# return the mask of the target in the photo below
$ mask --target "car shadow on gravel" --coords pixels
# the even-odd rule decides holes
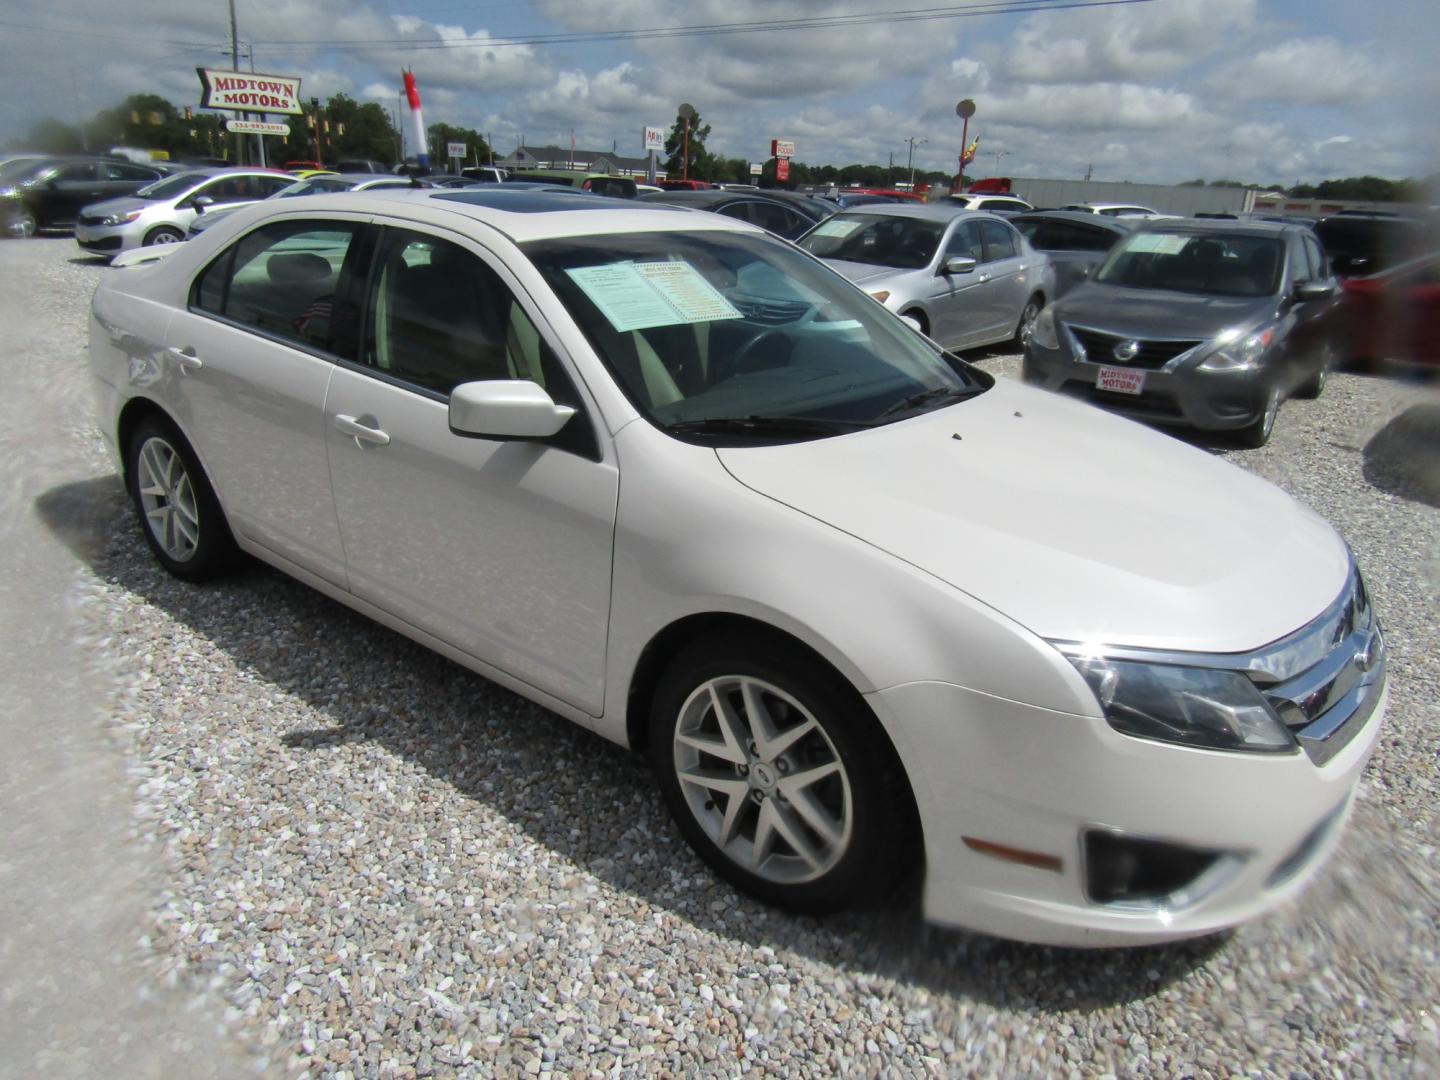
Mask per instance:
[[[1222,935],[1150,949],[1088,951],[1031,946],[926,924],[913,892],[890,906],[819,919],[787,915],[738,894],[704,867],[674,830],[643,759],[529,702],[263,565],[253,563],[221,582],[194,587],[162,572],[143,543],[116,475],[54,487],[36,501],[41,520],[103,581],[140,598],[209,642],[255,680],[301,700],[330,725],[302,730],[276,730],[264,744],[302,760],[360,741],[374,741],[471,801],[486,804],[547,849],[654,908],[751,948],[771,947],[852,972],[880,974],[936,992],[1022,1009],[1063,1011],[1105,1008],[1151,996],[1206,964],[1229,940]],[[270,714],[260,710],[249,719],[263,734]]]
[[[1394,417],[1367,442],[1363,449],[1363,474],[1369,483],[1386,493],[1440,508],[1440,404],[1416,404]]]

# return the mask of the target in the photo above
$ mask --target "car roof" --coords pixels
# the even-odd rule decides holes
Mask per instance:
[[[1290,223],[1265,221],[1217,219],[1163,218],[1139,223],[1136,231],[1153,232],[1207,232],[1231,234],[1276,235],[1291,234],[1310,231],[1303,226]]]
[[[1130,202],[1100,201],[1084,202],[1066,204],[1070,206],[1078,206],[1089,207],[1095,210],[1099,210],[1119,208],[1132,208],[1150,210],[1153,209],[1138,203]]]
[[[1092,227],[1108,228],[1116,232],[1129,232],[1137,228],[1143,223],[1141,219],[1103,217],[1081,211],[1057,210],[1031,210],[1012,215],[1009,220],[1013,223],[1019,221],[1052,220],[1072,222]]]
[[[648,192],[640,197],[641,201],[700,207],[728,204],[742,201],[765,200],[790,205],[788,200],[775,198],[762,189],[753,191],[717,189],[699,190],[678,189],[659,192]]]
[[[890,216],[942,222],[948,222],[960,216],[978,216],[1000,220],[1004,220],[998,216],[978,210],[971,210],[955,202],[919,203],[910,200],[894,203],[867,204],[842,210],[838,213],[846,215]]]
[[[368,212],[408,216],[417,222],[455,229],[461,220],[473,221],[495,229],[518,243],[535,240],[616,233],[675,231],[725,231],[765,234],[753,225],[716,214],[610,198],[580,191],[562,192],[505,191],[506,184],[469,189],[383,189],[308,196],[303,199],[268,201],[256,204],[272,213]]]

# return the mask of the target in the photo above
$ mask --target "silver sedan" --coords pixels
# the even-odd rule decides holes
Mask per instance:
[[[834,215],[797,241],[801,247],[827,262],[889,309],[913,320],[921,331],[946,348],[969,349],[1013,339],[1021,340],[1055,291],[1054,269],[1048,258],[1036,252],[1016,229],[1000,217],[951,205],[896,204],[868,206]]]

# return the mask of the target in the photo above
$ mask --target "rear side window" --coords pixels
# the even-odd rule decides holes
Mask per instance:
[[[794,239],[807,230],[812,224],[798,213],[781,206],[757,201],[745,204],[746,218],[752,223],[770,232],[788,239]]]
[[[1014,231],[998,220],[988,219],[979,222],[986,250],[986,261],[994,261],[1000,259],[1014,257],[1017,253]]]
[[[191,307],[305,347],[354,359],[359,331],[358,309],[341,285],[359,226],[341,222],[292,221],[275,223],[247,234],[207,267],[194,286]]]

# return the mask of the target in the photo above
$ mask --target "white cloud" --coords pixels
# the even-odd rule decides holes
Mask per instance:
[[[1225,64],[1206,80],[1207,87],[1220,96],[1239,101],[1261,101],[1319,105],[1332,105],[1373,100],[1390,89],[1388,71],[1362,47],[1344,46],[1333,38],[1295,38],[1262,50],[1247,58]]]

